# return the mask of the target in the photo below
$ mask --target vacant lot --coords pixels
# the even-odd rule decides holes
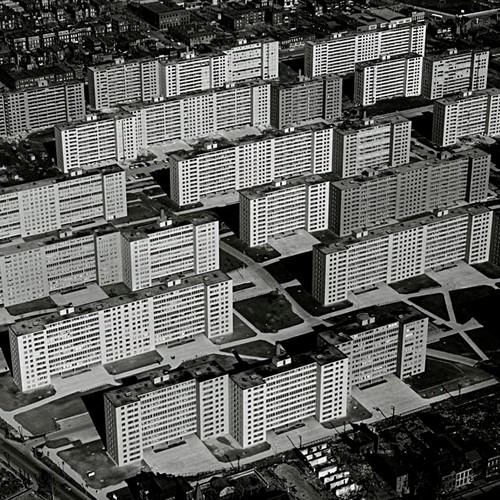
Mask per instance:
[[[476,264],[472,266],[474,268],[490,279],[499,279],[500,277],[500,267],[488,262],[477,264]]]
[[[462,364],[432,359],[428,357],[426,361],[426,368],[423,374],[416,375],[405,380],[421,397],[428,398],[456,390],[460,387],[466,387],[489,379],[492,377],[480,369],[466,366]]]
[[[489,286],[484,285],[450,291],[450,296],[457,321],[463,325],[473,317],[484,326],[492,329],[496,329],[498,322],[497,312],[498,304],[500,304],[500,290],[494,288]]]
[[[269,265],[264,268],[281,284],[289,282],[297,279],[306,290],[310,291],[312,282],[312,251],[303,253],[281,259],[277,262]]]
[[[409,299],[413,303],[438,317],[439,317],[446,321],[450,320],[443,293],[437,293],[435,294],[426,295]]]
[[[222,271],[227,273],[247,266],[244,263],[235,257],[221,249],[220,252],[220,268]]]
[[[480,328],[472,330],[466,332],[471,338],[478,347],[487,355],[492,358],[496,359],[500,358],[500,335],[497,328],[493,330],[486,328]]]
[[[266,358],[272,358],[275,354],[275,346],[268,342],[261,340],[251,342],[246,343],[230,348],[222,349],[223,353],[224,352],[232,353],[234,351],[238,352],[240,355],[245,356],[245,355]]]
[[[49,397],[55,394],[55,390],[53,386],[49,386],[24,393],[19,390],[10,374],[2,374],[0,377],[0,408],[6,411],[11,411],[31,404],[35,402]]]
[[[71,417],[87,412],[86,408],[82,400],[78,394],[74,394],[59,399],[25,412],[19,414],[15,416],[15,420],[21,424],[26,429],[34,435],[45,434],[52,432],[58,429],[57,420]]]
[[[98,489],[117,484],[139,473],[142,465],[140,464],[118,467],[108,455],[104,449],[102,441],[98,440],[88,443],[79,445],[64,451],[59,452],[58,455],[85,480],[88,485],[93,488]],[[87,475],[92,472],[96,473],[91,478]]]
[[[472,359],[480,360],[479,356],[463,338],[459,333],[457,333],[452,335],[442,338],[438,341],[432,343],[428,345],[429,348],[441,351],[468,357]]]
[[[390,284],[390,286],[396,291],[401,294],[407,294],[416,293],[420,291],[420,290],[432,288],[441,286],[437,282],[425,274]]]
[[[255,297],[234,303],[234,308],[259,330],[266,333],[274,333],[282,329],[300,324],[304,321],[293,312],[291,305],[285,297],[277,292],[272,292],[267,294]]]
[[[217,345],[225,344],[253,337],[257,335],[254,331],[237,316],[233,314],[233,333],[226,335],[222,335],[211,339],[212,342]]]

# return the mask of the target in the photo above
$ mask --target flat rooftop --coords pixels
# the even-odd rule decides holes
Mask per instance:
[[[446,105],[447,104],[453,104],[462,101],[472,100],[480,98],[486,96],[496,96],[500,94],[500,89],[492,87],[494,88],[490,88],[476,91],[462,92],[458,94],[440,99],[439,99],[434,102]]]
[[[353,120],[349,120],[340,125],[335,129],[337,133],[347,135],[361,131],[379,127],[379,126],[395,124],[407,122],[412,122],[409,119],[397,113],[391,114],[364,119]]]
[[[0,188],[0,195],[24,191],[59,183],[62,183],[92,176],[103,176],[109,174],[118,173],[124,171],[116,164],[97,169],[74,171],[74,175],[68,174],[49,178],[41,179],[36,181]]]
[[[223,271],[215,271],[180,279],[180,284],[169,286],[163,284],[114,297],[111,297],[79,306],[74,307],[74,312],[62,316],[59,312],[18,321],[8,326],[16,336],[20,336],[35,332],[41,331],[48,325],[62,321],[108,309],[125,304],[146,300],[151,297],[164,295],[181,289],[193,287],[205,284],[210,285],[227,281],[229,278]]]
[[[54,126],[60,130],[70,130],[79,128],[87,125],[90,126],[93,124],[98,123],[109,121],[114,121],[119,119],[132,118],[133,115],[124,111],[113,113],[95,113],[88,115],[83,119],[70,122],[58,124]]]
[[[327,182],[325,178],[320,175],[314,174],[315,175],[305,176],[281,180],[276,180],[275,182],[244,189],[239,191],[240,195],[250,199],[258,199],[277,192],[284,191],[300,186],[307,186]]]
[[[476,54],[477,53],[488,52],[488,50],[479,48],[464,48],[460,49],[451,49],[443,51],[437,53],[425,54],[424,59],[432,61],[437,61],[456,58],[468,55]]]
[[[362,69],[368,67],[383,65],[391,63],[395,61],[406,60],[411,59],[422,58],[422,56],[418,54],[414,53],[406,53],[408,54],[403,54],[391,56],[384,56],[377,59],[364,62],[360,62],[355,64],[355,69]]]
[[[347,250],[350,245],[354,245],[358,243],[383,237],[414,228],[428,225],[451,219],[468,215],[476,215],[490,211],[488,207],[479,203],[478,205],[464,206],[447,209],[448,213],[438,216],[432,213],[420,214],[407,218],[395,223],[371,229],[366,231],[366,235],[358,237],[352,236],[336,237],[332,243],[327,245],[323,244],[318,244],[313,247],[324,254],[328,254]]]

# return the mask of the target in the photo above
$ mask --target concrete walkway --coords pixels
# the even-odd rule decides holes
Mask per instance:
[[[429,348],[427,350],[427,356],[437,359],[464,364],[464,365],[472,367],[476,365],[478,361],[467,357],[456,354],[454,354]]]

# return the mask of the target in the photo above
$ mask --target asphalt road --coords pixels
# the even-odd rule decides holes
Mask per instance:
[[[95,498],[95,497],[83,493],[59,475],[54,471],[38,460],[32,455],[29,449],[25,446],[7,439],[0,435],[0,453],[5,461],[15,467],[24,471],[34,478],[38,477],[43,470],[47,472],[54,478],[54,498],[57,500],[87,500]],[[65,490],[64,487],[70,488],[70,491]]]

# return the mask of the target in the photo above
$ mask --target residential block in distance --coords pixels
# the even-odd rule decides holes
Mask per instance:
[[[110,115],[87,115],[84,120],[76,121],[71,123],[59,124],[54,127],[56,148],[56,159],[58,168],[65,173],[82,167],[87,167],[105,162],[112,162],[130,160],[137,156],[136,125],[136,118],[132,115],[123,112]]]
[[[383,117],[379,117],[372,119],[349,121],[333,130],[333,159],[332,172],[342,178],[358,175],[368,168],[378,169],[397,166],[409,163],[410,155],[411,127],[411,120],[396,114]]]
[[[303,78],[296,82],[273,84],[271,92],[271,122],[274,127],[280,129],[296,125],[311,120],[320,118],[330,122],[342,116],[342,78],[335,75],[328,75],[311,79]]]
[[[69,174],[28,183],[20,184],[0,189],[0,239],[33,236],[57,230],[65,226],[92,220],[101,217],[110,220],[127,216],[127,209],[125,183],[125,172],[115,164],[98,170],[74,170]]]
[[[486,89],[487,85],[487,81],[489,60],[489,51],[482,49],[470,49],[458,50],[454,48],[438,54],[429,54],[424,57],[422,75],[422,95],[429,99],[439,99],[448,95],[466,91],[474,91]]]
[[[279,131],[269,132],[260,137],[231,142],[210,142],[197,146],[192,151],[172,153],[169,157],[171,188],[171,197],[179,206],[198,203],[202,196],[226,191],[242,189],[270,182],[278,178],[304,174],[330,172],[332,168],[332,141],[333,127],[322,124],[315,125],[299,129],[289,128]]]
[[[225,434],[230,434],[245,448],[265,441],[267,431],[290,424],[311,416],[322,422],[341,417],[346,413],[348,389],[348,359],[334,345],[291,356],[284,355],[242,367],[237,366],[230,370],[225,369],[211,357],[201,358],[172,371],[161,370],[152,372],[148,380],[106,392],[104,398],[107,443],[108,451],[117,464],[122,465],[143,459],[143,451],[159,443],[168,443],[193,434],[203,439]]]
[[[491,88],[474,92],[466,92],[453,96],[440,99],[434,102],[432,133],[432,140],[435,144],[445,147],[454,145],[460,138],[471,135],[495,136],[500,134],[500,89]]]
[[[360,230],[351,236],[344,237],[329,245],[320,244],[313,247],[313,279],[312,292],[314,297],[323,304],[330,304],[347,299],[348,292],[381,283],[391,283],[423,274],[426,269],[448,264],[462,259],[471,264],[485,262],[489,258],[493,211],[482,205],[474,205],[441,210],[431,215],[422,215],[392,224],[368,230]]]
[[[193,52],[187,52],[177,59],[153,58],[130,61],[118,59],[113,63],[89,67],[88,72],[90,106],[96,110],[104,109],[124,103],[136,101],[148,101],[160,96],[171,97],[193,92],[199,92],[223,87],[227,84],[257,79],[270,80],[278,78],[278,42],[270,39],[247,42],[242,39],[237,45],[219,50],[207,55],[198,55]]]
[[[279,180],[272,183],[242,190],[239,193],[240,209],[240,239],[250,246],[261,245],[267,243],[269,237],[301,229],[311,232],[328,229],[329,193],[329,182],[320,176],[314,175],[288,180]]]
[[[69,122],[82,119],[85,115],[84,83],[74,81],[58,84],[39,83],[41,86],[17,90],[0,91],[0,136],[10,136],[50,127],[62,122]]]
[[[325,39],[316,41],[307,41],[305,45],[305,75],[310,78],[333,73],[340,75],[354,72],[355,64],[376,59],[385,56],[396,56],[411,53],[415,53],[422,56],[425,54],[426,24],[421,22],[412,22],[412,18],[404,18],[368,27],[364,30],[341,33],[334,33]]]
[[[421,95],[422,65],[422,56],[413,53],[392,56],[383,56],[378,59],[356,64],[354,76],[354,104],[365,106],[374,104],[380,100],[389,99],[397,97],[413,97]]]
[[[12,373],[15,382],[23,392],[49,384],[53,376],[77,373],[92,365],[108,363],[154,350],[157,345],[164,344],[171,346],[202,333],[210,337],[232,333],[232,280],[220,270],[181,279],[175,279],[161,285],[75,307],[66,307],[58,312],[18,321],[8,326],[12,359]]]
[[[378,175],[369,169],[359,176],[331,182],[330,193],[329,229],[339,236],[346,236],[357,230],[390,223],[390,222],[439,208],[454,206],[461,203],[475,203],[487,199],[491,155],[477,148],[454,153],[442,151],[437,158],[408,164],[381,171]]]

